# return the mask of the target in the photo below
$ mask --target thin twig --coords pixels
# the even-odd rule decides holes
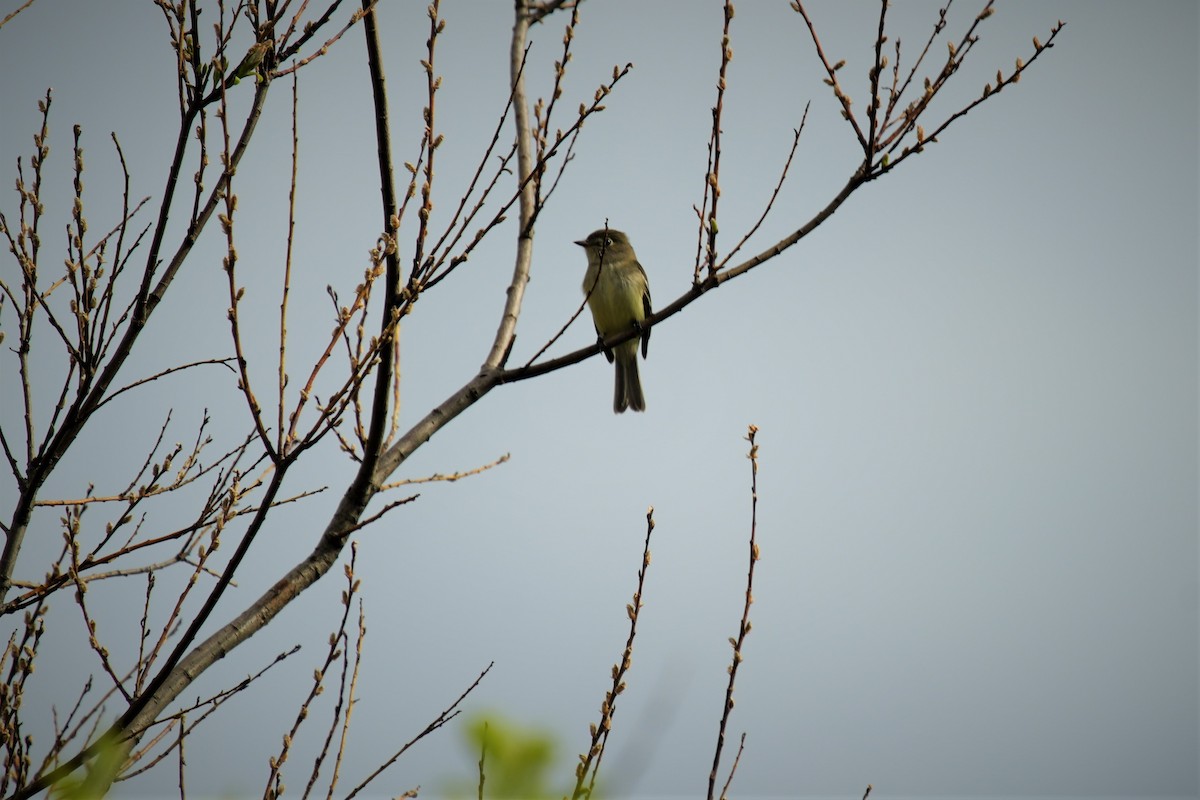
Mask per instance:
[[[33,4],[34,0],[27,0],[23,4],[5,16],[0,22],[0,28],[1,28],[19,14]]]
[[[646,575],[651,562],[650,541],[655,526],[652,506],[646,513],[646,531],[641,565],[638,572],[637,585],[631,601],[625,608],[630,621],[629,631],[621,660],[611,668],[612,682],[601,705],[601,714],[598,724],[591,724],[589,728],[591,739],[587,752],[580,755],[580,763],[575,767],[576,783],[572,793],[572,800],[592,797],[615,710],[616,699],[625,689],[624,678],[631,665],[633,647],[642,601]]]
[[[880,129],[879,81],[881,73],[886,64],[886,58],[882,51],[883,45],[886,40],[885,31],[886,15],[890,0],[881,0],[879,18],[874,50],[874,63],[869,71],[870,95],[868,102],[868,119],[869,127],[868,138],[864,148],[864,158],[867,163],[873,162],[876,151],[877,136]]]
[[[108,395],[95,406],[99,409],[113,400],[120,395],[126,392],[176,373],[199,366],[212,365],[224,366],[237,374],[232,366],[233,358],[211,358],[191,362],[181,365],[170,367],[126,385]]]
[[[178,755],[178,783],[180,796],[180,800],[186,800],[186,759],[185,744],[187,723],[186,716],[181,716],[178,731],[177,743]]]
[[[757,501],[758,446],[756,442],[757,426],[749,425],[747,439],[750,443],[748,457],[751,463],[751,513],[749,543],[749,558],[743,612],[737,637],[730,637],[729,641],[733,649],[732,662],[727,669],[729,676],[725,694],[725,701],[719,727],[716,747],[708,784],[707,800],[713,800],[722,751],[724,744],[727,724],[734,705],[733,695],[737,672],[743,658],[742,652],[746,638],[752,627],[749,615],[750,606],[753,602],[753,577],[760,554],[756,538],[757,516]],[[732,768],[728,780],[732,780]]]
[[[332,800],[333,795],[347,748],[348,736],[354,708],[357,702],[356,693],[362,656],[363,644],[366,632],[365,615],[361,598],[359,602],[358,629],[355,646],[355,655],[349,683],[349,688],[345,695],[345,712],[342,723],[338,748],[333,767],[333,774],[331,778],[326,800]],[[345,667],[345,662],[343,666],[343,684],[344,686]]]
[[[740,762],[740,758],[744,750],[746,735],[745,731],[740,735],[739,745],[735,757],[728,776],[725,782],[720,795],[720,800],[726,800],[728,792],[737,768]]]
[[[387,503],[380,511],[368,517],[363,518],[359,521],[346,529],[343,535],[349,535],[375,522],[394,509],[412,502],[418,499],[420,495],[412,495],[400,500]]]
[[[362,11],[356,10],[347,22],[310,55],[294,60],[292,66],[272,72],[272,78],[281,77],[301,69],[316,59],[326,55],[331,47],[352,27],[365,18],[367,11],[374,9],[377,0],[365,0]],[[325,13],[316,22],[304,25],[304,34],[291,46],[280,52],[279,57],[280,62],[291,60],[315,33],[327,23],[342,0],[333,0]]]
[[[279,315],[279,341],[276,450],[283,455],[288,452],[290,442],[286,437],[284,421],[286,398],[285,392],[288,381],[286,365],[287,339],[287,315],[291,284],[295,235],[297,184],[299,149],[298,122],[298,74],[294,74],[292,84],[292,153],[289,192],[288,222]]]
[[[494,461],[472,469],[448,474],[435,473],[426,477],[405,479],[381,485],[378,491],[382,492],[403,486],[436,482],[455,482],[464,478],[482,473],[507,462],[510,458],[510,454],[506,453]]]
[[[233,192],[233,174],[226,173],[223,180],[225,187],[223,197],[225,212],[218,217],[226,239],[226,254],[222,260],[227,279],[230,303],[228,317],[239,377],[237,385],[244,397],[255,430],[268,457],[278,465],[283,456],[270,437],[262,409],[252,388],[248,362],[244,351],[241,332],[239,305],[245,290],[238,287],[235,273],[238,256],[234,241],[234,223],[237,197]],[[226,92],[222,89],[220,99],[219,113],[225,158],[229,156],[231,143],[228,121],[228,110]]]
[[[826,56],[815,27],[804,6],[800,0],[793,0],[791,7],[803,17],[818,55],[826,71],[828,77],[825,82],[832,87],[836,98],[842,106],[842,116],[847,120],[854,130],[860,144],[865,151],[868,146],[867,138],[851,110],[852,99],[841,89],[837,73],[845,64],[844,60],[832,64]]]
[[[357,786],[345,796],[345,800],[350,800],[397,760],[415,744],[453,719],[461,712],[457,710],[462,701],[478,686],[494,665],[491,661],[488,666],[484,669],[458,698],[445,709],[419,733],[415,737],[404,744],[397,752],[370,774]]]
[[[705,253],[703,260],[711,277],[717,270],[717,255],[716,244],[718,231],[717,210],[721,191],[719,181],[720,171],[722,123],[728,66],[732,58],[732,49],[730,45],[730,26],[735,13],[731,0],[725,0],[723,13],[724,23],[721,44],[721,58],[718,76],[716,101],[711,111],[712,124],[708,148],[708,159],[702,205],[698,208],[699,225],[696,262],[693,275],[693,285],[700,283],[701,258],[700,253],[703,246]]]
[[[271,759],[271,771],[264,797],[271,793],[280,794],[280,769],[287,758],[290,747],[302,723],[308,718],[311,705],[324,690],[325,679],[330,669],[340,657],[343,662],[339,683],[339,690],[329,725],[317,756],[313,759],[309,777],[301,800],[309,797],[319,777],[322,765],[328,754],[332,739],[346,703],[345,684],[347,675],[346,662],[346,650],[348,642],[347,628],[352,598],[360,586],[354,572],[357,554],[357,544],[352,542],[350,561],[345,567],[346,587],[342,593],[342,612],[336,630],[328,637],[328,647],[321,665],[313,671],[313,684],[301,705],[291,729],[284,737],[284,745],[278,757]]]
[[[1047,50],[1054,46],[1054,41],[1066,25],[1061,20],[1051,28],[1047,41],[1043,44],[1037,37],[1033,37],[1034,52],[1027,61],[1017,58],[1013,72],[1006,77],[998,70],[996,76],[997,82],[994,88],[991,83],[985,84],[982,93],[970,103],[949,116],[939,124],[927,135],[917,125],[917,145],[904,147],[899,157],[880,167],[871,177],[877,177],[893,169],[902,161],[923,150],[925,145],[936,142],[939,135],[949,128],[949,126],[1007,87],[1018,82],[1026,70]],[[901,143],[901,139],[896,139],[889,150],[895,150]]]
[[[226,702],[247,689],[274,667],[299,652],[300,648],[298,644],[289,650],[277,654],[273,660],[254,674],[243,679],[233,686],[157,720],[152,724],[164,726],[162,730],[138,751],[133,752],[128,759],[130,764],[140,761],[161,742],[166,740],[167,735],[173,730],[180,730],[185,740]],[[174,751],[176,744],[173,743],[141,766],[122,775],[120,780],[128,780],[151,770]],[[189,723],[186,719],[187,714],[204,709],[200,716]]]
[[[761,215],[737,244],[721,261],[717,266],[718,270],[723,269],[732,258],[758,230],[772,209],[786,179],[807,120],[810,103],[806,103],[800,124],[794,131],[794,136],[792,144],[776,185]]]

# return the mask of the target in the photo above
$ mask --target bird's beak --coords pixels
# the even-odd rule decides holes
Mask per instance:
[[[574,243],[579,246],[583,247],[587,247],[586,241],[582,240],[578,240],[574,242]]]

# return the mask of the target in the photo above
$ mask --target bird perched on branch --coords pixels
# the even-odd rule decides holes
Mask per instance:
[[[593,232],[586,239],[574,242],[585,249],[588,265],[583,282],[583,288],[598,336],[602,340],[635,327],[641,330],[641,323],[652,314],[651,300],[646,273],[638,261],[626,233],[606,228]],[[615,362],[614,413],[623,413],[627,408],[643,412],[646,406],[638,370],[637,356],[639,337],[643,358],[647,354],[650,329],[645,329],[641,334],[604,351],[609,363]]]

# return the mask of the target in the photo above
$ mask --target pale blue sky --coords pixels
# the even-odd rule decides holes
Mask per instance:
[[[1002,2],[946,107],[973,95],[1062,18],[1064,34],[1022,82],[969,115],[919,158],[861,191],[809,239],[658,327],[642,371],[649,411],[611,415],[611,366],[598,358],[535,381],[501,387],[435,437],[396,477],[468,469],[511,452],[511,462],[471,481],[438,486],[357,537],[369,629],[346,786],[416,733],[489,663],[497,665],[469,703],[559,734],[565,783],[623,644],[648,504],[658,519],[638,643],[606,763],[616,792],[699,795],[707,778],[743,584],[748,512],[747,424],[760,426],[759,539],[763,554],[731,731],[748,733],[736,795],[910,795],[1197,795],[1200,703],[1197,508],[1198,21],[1196,3]],[[624,62],[636,67],[586,128],[576,157],[537,226],[537,250],[512,362],[527,360],[576,308],[585,259],[573,242],[608,221],[630,235],[661,307],[689,284],[722,17],[717,2],[585,3],[563,103],[572,109]],[[54,86],[46,247],[60,248],[69,202],[71,124],[83,124],[92,230],[109,229],[117,209],[110,130],[122,138],[137,195],[157,196],[177,114],[164,22],[151,3],[82,4],[41,0],[0,32],[0,186],[12,187],[15,156],[29,154],[38,97]],[[807,100],[813,105],[789,183],[751,248],[768,246],[823,206],[855,167],[855,141],[823,84],[802,20],[783,3],[741,2],[734,25],[723,157],[722,229],[729,247],[762,210]],[[300,75],[301,145],[294,323],[296,363],[320,349],[329,326],[326,283],[351,293],[380,224],[364,48],[358,30]],[[234,682],[296,642],[305,648],[235,708],[226,707],[188,748],[193,793],[255,795],[335,620],[343,581],[333,574],[188,692],[189,698]],[[473,375],[492,341],[513,259],[511,223],[420,306],[403,331],[403,420],[410,424]],[[449,214],[505,102],[511,3],[443,2],[437,214]],[[188,440],[206,406],[224,444],[241,437],[248,422],[230,375],[216,370],[150,388],[111,410],[74,452],[51,491],[72,496],[139,461],[169,406],[177,408],[170,439]],[[278,84],[240,177],[238,245],[249,300],[275,307],[286,220],[290,85]],[[181,359],[229,354],[220,240],[214,227],[128,369],[129,381]],[[311,549],[349,472],[332,447],[293,477],[292,490],[331,484],[333,491],[281,512],[250,555],[248,570],[214,615],[222,624]],[[412,159],[419,135],[425,2],[381,3],[397,159]],[[861,107],[876,4],[812,3],[811,11]],[[454,724],[393,767],[380,795],[473,773]],[[27,707],[69,703],[94,664],[50,637]],[[142,590],[113,585],[101,629],[117,641],[135,631]],[[535,30],[530,93],[546,93],[565,18]],[[937,4],[900,2],[891,13],[909,55],[936,16]],[[60,540],[48,513],[20,565],[31,575]],[[51,612],[52,631],[78,636],[79,614],[67,601]],[[0,360],[4,425],[14,423],[13,363]],[[174,772],[120,787],[128,795],[170,792]],[[273,311],[253,348],[269,381]],[[322,707],[292,761],[300,766],[323,733]],[[555,353],[591,342],[591,324],[577,323]],[[8,187],[0,208],[12,219],[17,198]],[[639,749],[652,755],[634,781]]]

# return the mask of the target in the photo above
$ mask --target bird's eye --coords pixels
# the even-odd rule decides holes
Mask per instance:
[[[605,241],[604,242],[606,246],[610,246],[614,243],[611,237],[605,237]]]

